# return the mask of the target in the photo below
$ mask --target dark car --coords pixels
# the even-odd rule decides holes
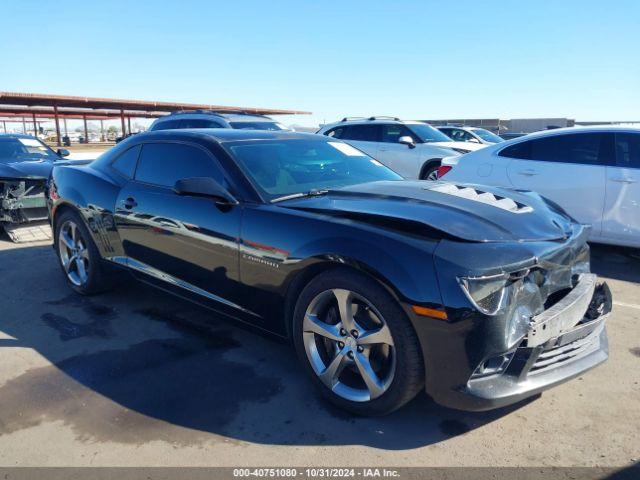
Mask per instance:
[[[149,131],[177,129],[221,128],[246,129],[276,131],[289,130],[288,128],[268,116],[254,114],[250,114],[243,112],[227,113],[223,113],[206,110],[195,110],[193,111],[183,111],[173,112],[168,115],[156,119],[150,127]]]
[[[374,159],[338,140],[311,134],[214,129],[148,132],[125,140],[88,166],[54,168],[50,190],[50,213],[57,255],[69,286],[83,295],[108,288],[112,265],[125,268],[140,279],[208,307],[222,315],[291,339],[308,373],[325,397],[342,407],[358,414],[383,414],[402,406],[424,388],[438,403],[462,409],[486,410],[515,402],[576,376],[608,358],[605,320],[611,309],[610,291],[589,272],[587,229],[534,193],[431,182],[405,181]]]
[[[11,238],[15,240],[13,234],[13,227],[34,221],[47,220],[47,212],[45,196],[45,185],[53,167],[54,162],[61,160],[61,156],[66,156],[70,153],[63,149],[55,152],[45,144],[33,136],[17,134],[0,134],[0,227],[5,228]]]

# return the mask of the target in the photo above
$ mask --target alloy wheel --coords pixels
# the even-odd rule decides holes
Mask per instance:
[[[433,170],[433,171],[429,173],[426,179],[430,181],[437,181],[438,179],[438,175],[437,170]]]
[[[77,225],[72,220],[66,220],[59,229],[58,240],[59,257],[65,272],[70,282],[77,286],[82,286],[86,284],[88,280],[89,268],[89,254],[86,241],[82,237],[82,235]]]
[[[303,324],[303,341],[307,357],[315,373],[325,386],[341,397],[351,401],[364,402],[378,398],[387,391],[393,381],[396,365],[395,347],[391,332],[383,317],[368,300],[352,291],[344,289],[331,289],[318,294],[310,303],[305,313]]]

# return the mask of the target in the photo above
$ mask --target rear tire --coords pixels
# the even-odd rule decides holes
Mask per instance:
[[[54,247],[58,257],[60,266],[67,282],[72,289],[81,295],[90,295],[107,290],[112,287],[112,279],[106,270],[99,252],[83,220],[77,212],[68,210],[56,217],[54,232]]]
[[[399,408],[414,398],[424,385],[424,365],[420,346],[410,321],[396,300],[376,281],[360,273],[347,269],[335,269],[321,274],[313,279],[303,290],[296,304],[293,319],[293,339],[298,356],[312,380],[323,396],[338,407],[358,415],[374,416],[387,414]]]
[[[440,165],[440,161],[436,163],[432,163],[425,167],[424,168],[421,174],[421,178],[419,179],[424,180],[435,181],[438,179],[437,176],[437,171]]]

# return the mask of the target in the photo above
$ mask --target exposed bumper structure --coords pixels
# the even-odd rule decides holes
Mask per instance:
[[[475,411],[494,409],[518,402],[577,376],[605,361],[608,357],[608,344],[605,323],[612,309],[611,293],[606,283],[597,285],[595,274],[581,274],[577,286],[562,299],[540,314],[532,318],[528,334],[515,349],[497,356],[503,359],[503,365],[498,373],[481,376],[471,375],[465,385],[450,385],[448,391],[429,392],[436,401],[450,407]]]
[[[46,221],[47,217],[46,201],[44,192],[46,183],[44,179],[40,180],[34,179],[22,180],[18,179],[14,180],[6,180],[0,180],[0,225],[4,225],[12,240],[17,241],[11,233],[16,226],[32,222]]]

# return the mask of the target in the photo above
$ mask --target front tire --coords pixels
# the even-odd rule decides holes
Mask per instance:
[[[108,289],[112,286],[110,279],[106,272],[99,252],[84,222],[78,213],[67,209],[55,220],[54,245],[59,261],[60,266],[69,286],[78,293],[84,295],[91,295]]]
[[[336,269],[324,273],[313,279],[301,293],[295,308],[293,330],[294,342],[298,356],[312,380],[326,399],[343,409],[359,415],[375,416],[390,413],[413,399],[424,385],[424,367],[420,346],[412,326],[402,308],[384,288],[372,279],[357,272],[345,269]]]

